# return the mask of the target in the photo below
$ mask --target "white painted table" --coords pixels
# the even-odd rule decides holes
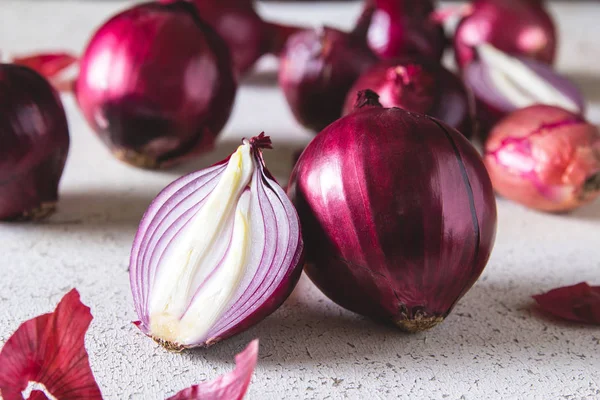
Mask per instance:
[[[305,277],[285,305],[262,323],[247,332],[211,348],[180,354],[170,354],[140,333],[130,322],[135,319],[127,274],[129,248],[138,223],[147,205],[161,188],[185,172],[207,166],[232,151],[241,137],[254,135],[264,130],[272,136],[277,150],[267,153],[267,162],[276,176],[286,182],[293,151],[312,137],[293,121],[276,85],[260,83],[265,79],[253,79],[240,89],[234,113],[215,152],[188,166],[166,172],[139,171],[114,160],[90,131],[70,96],[65,97],[73,142],[61,188],[60,210],[45,224],[0,224],[0,344],[4,343],[22,321],[52,309],[71,287],[77,287],[95,317],[86,338],[93,370],[106,399],[160,399],[190,385],[233,369],[233,356],[253,338],[261,338],[260,358],[247,399],[389,399],[393,398],[470,399],[600,399],[600,329],[559,323],[530,312],[531,295],[559,286],[581,282],[600,283],[600,202],[581,209],[569,216],[552,216],[533,212],[499,199],[499,228],[495,249],[484,275],[443,324],[432,331],[416,335],[406,335],[347,312],[326,299]],[[62,47],[79,52],[94,28],[127,2],[31,2],[20,0],[0,2],[0,49],[13,53]],[[559,23],[562,35],[559,68],[579,83],[592,102],[589,117],[600,124],[600,7],[593,4],[582,5],[558,4],[551,8]],[[290,21],[350,26],[359,8],[358,4],[281,5],[271,3],[260,8],[266,14]]]

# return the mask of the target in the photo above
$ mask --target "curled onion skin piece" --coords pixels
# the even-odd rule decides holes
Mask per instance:
[[[27,67],[11,64],[0,64],[0,220],[37,220],[45,218],[54,212],[58,198],[58,185],[64,169],[68,153],[70,140],[67,119],[60,97],[48,82],[40,75]]]
[[[130,261],[130,279],[136,311],[141,321],[135,323],[143,332],[168,349],[176,351],[198,346],[208,346],[241,332],[263,319],[277,309],[290,294],[298,280],[302,269],[303,245],[297,213],[283,190],[274,179],[264,165],[260,148],[270,148],[271,140],[262,134],[250,140],[245,140],[231,156],[209,168],[184,176],[164,189],[152,203],[144,215],[134,241]]]
[[[552,106],[536,105],[512,113],[495,126],[485,144],[485,163],[496,191],[503,196],[533,209],[550,212],[565,212],[590,202],[600,196],[600,133],[595,126],[585,121],[580,115]]]
[[[444,123],[422,114],[413,113],[397,108],[382,108],[373,92],[365,91],[360,93],[356,111],[330,125],[315,137],[301,155],[291,175],[288,193],[299,213],[306,245],[306,274],[328,297],[343,307],[360,314],[392,323],[405,331],[414,332],[425,330],[439,324],[474,283],[485,267],[494,243],[496,224],[496,207],[492,186],[480,156],[464,136]]]
[[[322,28],[302,31],[291,36],[286,45],[280,58],[278,80],[287,101],[297,121],[308,129],[318,132],[341,116],[346,95],[352,85],[363,72],[378,60],[367,46],[363,37],[356,31],[349,33],[327,27]]]
[[[81,303],[78,291],[74,289],[65,295],[52,313],[44,314],[24,322],[3,346],[0,355],[0,395],[6,400],[16,400],[23,399],[22,392],[26,390],[29,384],[34,382],[43,385],[47,392],[55,398],[61,400],[77,400],[81,399],[102,400],[101,392],[96,383],[90,367],[84,344],[84,337],[92,318],[89,308]],[[34,389],[28,399],[48,399],[45,393]]]
[[[255,339],[240,353],[235,356],[236,366],[234,370],[211,381],[202,383],[183,390],[166,400],[241,400],[244,396],[248,388],[258,358],[259,340]]]
[[[544,7],[544,2],[537,0],[472,0],[471,12],[462,19],[456,29],[454,37],[454,48],[457,65],[463,68],[477,58],[473,47],[483,43],[489,43],[501,50],[511,55],[528,57],[551,65],[555,59],[557,48],[557,34],[554,22]]]
[[[439,64],[422,57],[407,57],[398,59],[381,61],[363,73],[355,83],[348,93],[344,109],[344,116],[353,113],[358,92],[368,89],[375,91],[379,96],[379,101],[385,108],[396,107],[411,111],[427,114],[441,120],[468,138],[473,136],[474,126],[473,109],[468,91],[460,78]]]
[[[237,87],[227,46],[221,37],[205,22],[199,18],[195,7],[183,0],[167,4],[145,3],[134,6],[112,17],[92,37],[80,61],[80,73],[75,85],[75,92],[78,103],[87,121],[99,137],[118,159],[141,168],[165,168],[212,149],[215,138],[228,120],[234,101]]]
[[[600,325],[600,286],[591,286],[584,282],[575,285],[557,288],[545,293],[533,296],[539,307],[545,312],[556,317],[569,321],[589,324]]]

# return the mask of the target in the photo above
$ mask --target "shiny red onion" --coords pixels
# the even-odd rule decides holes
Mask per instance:
[[[41,219],[52,213],[58,200],[58,185],[65,165],[69,147],[69,134],[66,116],[60,99],[57,93],[45,79],[29,68],[10,64],[0,64],[0,220],[19,219]]]
[[[531,59],[520,57],[514,57],[502,52],[490,45],[484,44],[477,47],[479,56],[477,60],[468,65],[463,72],[464,81],[472,91],[476,100],[477,115],[481,134],[485,136],[495,123],[513,111],[536,104],[545,104],[558,106],[576,113],[584,113],[586,104],[585,98],[577,86],[567,78],[554,71],[552,67],[540,62]]]
[[[420,55],[435,60],[441,59],[446,45],[446,39],[442,24],[431,18],[435,3],[431,0],[368,0],[358,25],[368,23],[367,34],[367,40],[370,47],[379,57],[386,59],[409,55]]]
[[[600,196],[600,133],[597,127],[585,121],[580,115],[553,106],[537,105],[514,112],[497,124],[491,132],[485,146],[485,163],[496,191],[504,197],[538,210],[554,212],[561,212],[570,210],[592,201]]]
[[[295,117],[302,125],[317,132],[340,117],[346,95],[354,82],[365,70],[376,62],[377,58],[368,48],[362,35],[355,31],[349,34],[326,26],[318,29],[302,31],[290,37],[281,56],[279,70],[279,83]]]
[[[460,78],[436,62],[421,58],[410,57],[401,59],[383,61],[372,67],[360,76],[348,93],[344,109],[344,116],[353,112],[358,92],[368,89],[375,91],[379,96],[380,103],[387,108],[396,107],[411,111],[427,114],[443,121],[460,132],[469,139],[473,133],[473,115],[469,96],[465,87]]]
[[[333,301],[354,312],[393,323],[404,330],[413,332],[428,329],[440,323],[478,278],[486,264],[493,245],[496,227],[496,206],[492,186],[482,161],[476,150],[463,135],[441,122],[426,115],[408,112],[398,108],[381,108],[373,92],[365,91],[359,98],[357,111],[336,121],[316,136],[301,155],[291,175],[288,193],[299,213],[306,246],[306,272],[313,282]]]
[[[255,0],[192,0],[199,11],[200,16],[216,30],[227,43],[232,55],[235,71],[242,76],[249,72],[259,58],[267,53],[278,54],[283,48],[289,36],[303,28],[283,25],[264,21],[255,11]]]
[[[88,122],[116,157],[135,166],[150,168],[166,167],[211,149],[214,141],[228,119],[236,93],[236,85],[226,44],[206,23],[200,20],[193,5],[179,0],[171,4],[145,3],[131,8],[111,18],[93,36],[80,62],[81,66],[75,90],[77,100]]]
[[[271,148],[270,138],[261,135],[250,140],[245,140],[231,156],[209,168],[184,176],[164,189],[146,211],[135,238],[130,259],[130,279],[136,311],[140,319],[138,325],[142,331],[168,349],[175,350],[198,346],[208,346],[243,331],[275,311],[289,295],[297,282],[302,269],[303,244],[298,217],[292,204],[264,165],[261,148]]]
[[[473,0],[471,12],[461,20],[456,30],[454,38],[454,47],[456,60],[459,67],[463,68],[476,58],[474,47],[483,43],[488,43],[509,54],[532,58],[551,65],[555,60],[557,46],[557,33],[553,20],[545,9],[542,1],[538,0]]]

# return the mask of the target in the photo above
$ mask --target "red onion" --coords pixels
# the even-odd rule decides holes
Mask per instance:
[[[446,45],[446,40],[442,24],[431,18],[435,3],[431,0],[368,0],[364,11],[358,24],[363,24],[368,21],[367,39],[370,47],[379,57],[386,59],[409,55],[420,55],[436,60],[441,59]]]
[[[210,149],[216,136],[224,126],[230,114],[236,91],[236,86],[227,47],[220,37],[205,23],[199,19],[193,5],[181,1],[166,5],[147,3],[133,7],[115,16],[103,25],[92,38],[81,60],[81,68],[75,92],[84,115],[92,127],[117,158],[137,166],[150,168],[165,167]]]
[[[140,320],[138,324],[141,330],[168,349],[177,350],[198,346],[208,346],[242,331],[261,320],[277,309],[288,296],[298,280],[302,267],[303,244],[297,213],[285,193],[272,177],[263,162],[260,148],[270,148],[270,139],[262,135],[245,141],[230,157],[211,167],[180,178],[162,191],[149,207],[141,223],[133,245],[130,264],[130,278],[135,307]]]
[[[484,43],[488,43],[509,54],[532,58],[551,65],[555,59],[557,44],[557,35],[554,23],[551,17],[544,8],[542,0],[474,0],[471,9],[471,13],[463,18],[457,27],[454,38],[454,47],[457,64],[462,68],[475,59],[474,47]]]
[[[214,28],[227,43],[232,55],[235,71],[240,75],[245,75],[262,55],[269,53],[278,54],[283,48],[289,36],[302,29],[301,28],[266,22],[256,13],[254,0],[193,0],[199,11],[200,16]]]
[[[66,116],[60,99],[57,93],[45,79],[29,68],[10,64],[0,64],[0,220],[15,219],[40,219],[49,215],[54,211],[58,196],[58,186],[66,161],[69,145],[69,134]]]
[[[513,57],[502,52],[490,45],[484,44],[477,47],[479,59],[468,65],[463,72],[465,82],[472,91],[477,101],[477,114],[480,124],[481,131],[484,136],[495,123],[513,111],[536,104],[545,104],[558,106],[577,113],[583,113],[585,109],[585,100],[583,95],[575,84],[553,70],[550,66],[530,59],[519,57]]]
[[[299,213],[306,245],[306,273],[327,296],[340,305],[357,313],[391,322],[404,330],[413,332],[428,329],[440,323],[481,274],[493,246],[496,224],[496,208],[492,186],[480,157],[474,147],[460,133],[441,122],[426,115],[413,113],[397,108],[382,108],[371,90],[360,93],[356,112],[340,119],[318,134],[303,152],[291,175],[288,193]]]
[[[586,122],[580,115],[553,106],[537,105],[514,112],[497,124],[491,132],[485,146],[485,162],[496,191],[505,197],[535,209],[556,212],[570,210],[587,203],[600,196],[600,133],[595,126]]]
[[[345,97],[349,89],[362,72],[376,62],[377,58],[368,48],[362,35],[357,32],[347,33],[332,28],[324,27],[319,29],[302,31],[290,37],[282,54],[279,69],[279,83],[295,117],[302,125],[317,132],[341,116]]]
[[[353,112],[358,92],[368,89],[374,90],[379,96],[380,103],[387,108],[396,107],[415,112],[424,113],[439,119],[459,131],[468,138],[472,137],[473,129],[472,109],[468,93],[461,79],[438,63],[421,58],[410,58],[382,61],[365,72],[355,83],[347,95],[344,110],[344,115]]]

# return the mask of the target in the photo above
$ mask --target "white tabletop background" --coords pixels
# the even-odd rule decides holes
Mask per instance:
[[[139,221],[149,202],[163,187],[182,174],[210,165],[234,150],[241,137],[254,135],[264,130],[272,137],[276,149],[265,155],[269,168],[284,183],[290,171],[292,152],[309,141],[312,136],[295,123],[269,71],[275,60],[262,62],[263,73],[252,77],[241,86],[232,118],[222,134],[215,152],[177,169],[160,173],[135,169],[113,159],[85,123],[70,94],[64,97],[70,124],[72,145],[62,182],[59,212],[43,224],[0,224],[0,346],[22,321],[53,309],[62,296],[73,286],[81,292],[83,302],[91,307],[94,318],[85,340],[93,369],[105,399],[161,399],[184,388],[232,369],[234,355],[255,337],[260,338],[260,356],[247,399],[417,399],[600,399],[600,329],[557,322],[531,311],[531,295],[560,286],[586,281],[600,285],[600,202],[581,209],[568,216],[544,215],[499,199],[499,226],[495,248],[484,274],[442,325],[428,332],[409,336],[341,309],[321,294],[304,275],[292,296],[276,313],[245,333],[207,349],[172,355],[144,336],[130,322],[135,319],[127,271],[130,246]],[[0,51],[10,53],[66,48],[80,53],[95,27],[129,2],[17,1],[0,1]],[[558,68],[579,84],[592,104],[588,113],[592,121],[600,124],[600,5],[559,3],[550,6],[562,33]],[[261,13],[287,21],[317,25],[322,23],[349,28],[359,10],[359,3],[328,3],[296,5],[271,3],[260,6]]]

